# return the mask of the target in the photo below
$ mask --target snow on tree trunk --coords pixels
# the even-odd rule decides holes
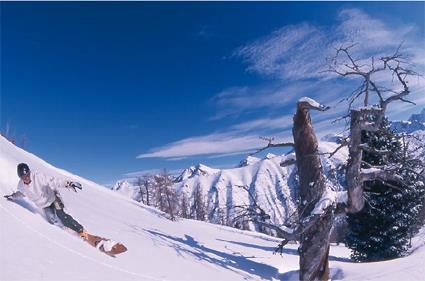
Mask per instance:
[[[326,189],[322,166],[318,152],[318,142],[312,126],[309,110],[310,108],[318,109],[305,100],[300,100],[297,105],[297,111],[294,117],[293,135],[294,139],[299,179],[299,186],[301,203],[299,207],[300,221],[310,216],[316,204],[321,198]],[[320,216],[316,223],[301,234],[299,251],[300,255],[300,280],[329,280],[329,274],[328,258],[329,252],[330,234],[333,218],[332,208],[327,208],[324,215]]]

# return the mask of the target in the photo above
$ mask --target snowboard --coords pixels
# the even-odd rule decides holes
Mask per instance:
[[[128,249],[122,244],[109,239],[94,235],[90,234],[87,234],[87,239],[84,239],[84,241],[88,242],[90,245],[96,248],[102,252],[112,257],[116,257],[115,256],[124,252]]]

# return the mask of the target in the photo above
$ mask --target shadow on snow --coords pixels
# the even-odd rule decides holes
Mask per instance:
[[[230,254],[213,249],[200,244],[192,237],[186,234],[184,238],[176,237],[150,230],[146,230],[149,234],[159,237],[169,244],[180,256],[184,253],[192,255],[200,260],[208,262],[232,271],[238,274],[241,274],[238,270],[246,273],[246,279],[255,276],[268,280],[272,280],[274,278],[278,278],[278,270],[272,266],[250,260],[249,258],[239,254]]]

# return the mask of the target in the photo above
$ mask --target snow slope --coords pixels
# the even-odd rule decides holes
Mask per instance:
[[[271,254],[279,240],[265,235],[191,220],[169,221],[159,211],[142,205],[115,192],[50,165],[37,157],[14,146],[0,136],[0,195],[9,194],[17,183],[15,167],[20,162],[26,162],[34,169],[47,174],[79,180],[84,186],[83,190],[77,193],[63,189],[62,194],[67,210],[91,232],[123,242],[130,249],[116,258],[109,257],[90,246],[75,236],[55,226],[48,224],[36,208],[30,203],[23,200],[16,203],[10,202],[0,196],[0,280],[177,280],[297,280],[298,260],[297,245],[293,244],[285,246],[283,257]],[[423,280],[423,265],[425,250],[422,244],[424,237],[423,233],[416,239],[414,252],[410,257],[381,263],[367,264],[353,264],[347,258],[348,252],[345,247],[332,246],[330,258],[333,279],[358,280]]]
[[[55,226],[48,224],[36,208],[30,203],[20,200],[17,205],[0,197],[0,220],[2,226],[0,230],[0,280],[272,280],[278,278],[278,266],[282,264],[281,258],[272,255],[271,250],[279,241],[264,235],[252,233],[190,220],[181,220],[174,222],[167,219],[159,211],[149,208],[108,189],[52,166],[33,155],[22,150],[0,137],[0,195],[10,194],[17,183],[16,166],[19,162],[26,162],[34,169],[50,175],[69,178],[80,181],[84,186],[83,190],[77,193],[66,190],[61,191],[68,212],[92,233],[111,238],[125,244],[129,250],[114,259],[100,252],[73,235]],[[291,254],[291,263],[295,267],[297,263],[297,257]]]
[[[419,280],[425,280],[425,227],[423,227],[413,240],[412,243],[412,252],[408,257],[381,262],[359,263],[344,263],[336,262],[333,264],[336,268],[340,267],[340,275],[345,280],[368,280],[383,281],[398,280],[402,281]]]

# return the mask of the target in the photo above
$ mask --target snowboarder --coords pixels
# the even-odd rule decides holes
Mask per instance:
[[[58,223],[58,218],[64,226],[71,229],[76,232],[82,237],[86,239],[88,234],[84,229],[84,227],[71,216],[64,211],[64,205],[58,190],[60,188],[67,188],[77,192],[77,189],[82,189],[82,185],[77,182],[62,180],[52,177],[48,177],[40,173],[32,172],[27,164],[21,162],[17,167],[17,173],[20,180],[18,184],[17,191],[12,194],[3,196],[7,199],[12,201],[21,197],[25,197],[31,200],[36,205],[43,210],[48,221],[53,224]]]
[[[113,257],[116,255],[126,251],[127,249],[123,244],[98,236],[90,234],[84,229],[84,227],[71,216],[64,211],[64,206],[58,190],[60,188],[67,188],[77,192],[77,189],[82,189],[82,185],[77,182],[62,180],[52,177],[48,177],[40,173],[35,172],[31,172],[29,166],[24,163],[20,163],[17,167],[17,172],[20,179],[18,184],[17,191],[12,194],[3,196],[8,200],[12,201],[21,197],[25,197],[31,200],[40,208],[44,211],[47,220],[52,224],[56,224],[59,220],[66,227],[76,232],[81,237],[91,245],[97,248],[103,252]]]

